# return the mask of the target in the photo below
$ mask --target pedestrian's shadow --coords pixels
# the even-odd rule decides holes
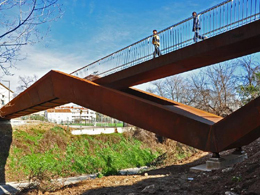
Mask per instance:
[[[6,182],[5,167],[7,159],[9,155],[9,152],[12,141],[12,127],[10,121],[11,120],[8,120],[0,118],[0,184],[5,184]]]

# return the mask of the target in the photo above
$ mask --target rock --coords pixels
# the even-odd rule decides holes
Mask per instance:
[[[155,185],[154,184],[152,185],[147,186],[140,192],[144,192],[153,193],[155,192]]]
[[[229,191],[227,191],[226,190],[225,195],[239,195],[237,193]]]
[[[223,169],[222,172],[223,173],[229,172],[233,170],[233,168],[231,167],[225,169]]]
[[[241,189],[242,187],[240,185],[236,185],[235,189]]]
[[[181,184],[181,188],[187,188],[185,189],[190,188],[191,185],[187,182],[188,183],[183,183]]]
[[[221,178],[220,176],[213,176],[212,178],[213,180],[217,180]]]
[[[172,190],[180,190],[181,188],[179,186],[175,185],[172,187]]]
[[[131,175],[139,173],[140,171],[144,171],[148,169],[148,167],[146,166],[141,167],[137,168],[138,167],[134,168],[131,168],[119,170],[119,173],[122,175]]]
[[[187,179],[187,175],[185,174],[180,177],[182,180],[186,180]]]

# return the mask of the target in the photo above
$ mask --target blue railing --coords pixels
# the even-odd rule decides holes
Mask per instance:
[[[228,0],[200,13],[198,13],[201,26],[200,34],[208,37],[209,38],[218,35],[222,33],[247,24],[260,19],[260,0]],[[122,49],[83,67],[71,73],[73,75],[90,80],[106,76],[113,73],[130,67],[152,59],[153,57],[154,47],[152,43],[152,35],[151,35]],[[191,17],[167,28],[157,33],[160,37],[160,49],[163,55],[187,46],[194,44],[194,31],[192,33],[193,17]]]

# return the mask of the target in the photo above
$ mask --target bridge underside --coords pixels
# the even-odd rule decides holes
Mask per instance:
[[[1,109],[0,111],[2,118],[10,119],[72,102],[153,132],[183,143],[205,151],[218,152],[228,149],[240,147],[249,143],[260,137],[260,97],[254,100],[245,106],[223,119],[223,118],[152,94],[128,87],[135,85],[183,72],[206,66],[226,60],[252,53],[260,51],[260,20],[252,23],[211,38],[157,58],[115,73],[102,78],[93,78],[94,82],[57,71],[51,71]]]
[[[260,97],[224,119],[218,116],[179,103],[138,90],[130,89],[124,92],[102,86],[90,81],[56,71],[51,71],[24,92],[11,101],[9,105],[2,108],[1,113],[5,118],[10,119],[67,103],[72,102],[118,119],[156,133],[194,147],[205,151],[218,152],[235,147],[239,147],[251,142],[260,136],[260,120],[259,122]],[[245,116],[245,112],[249,114]]]

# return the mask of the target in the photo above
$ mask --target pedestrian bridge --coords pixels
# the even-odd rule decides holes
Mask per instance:
[[[58,71],[52,70],[23,92],[1,109],[1,118],[11,119],[68,103],[72,102],[155,133],[205,151],[217,152],[246,145],[260,137],[260,97],[254,100],[230,115],[224,118],[203,111],[150,93],[133,88],[133,86],[180,73],[192,70],[260,51],[260,4],[258,0],[247,1],[237,0],[228,0],[199,14],[202,25],[201,33],[210,37],[206,40],[193,44],[191,29],[192,18],[187,19],[158,33],[162,40],[161,48],[163,55],[157,58],[152,58],[153,49],[150,36],[69,74]]]

